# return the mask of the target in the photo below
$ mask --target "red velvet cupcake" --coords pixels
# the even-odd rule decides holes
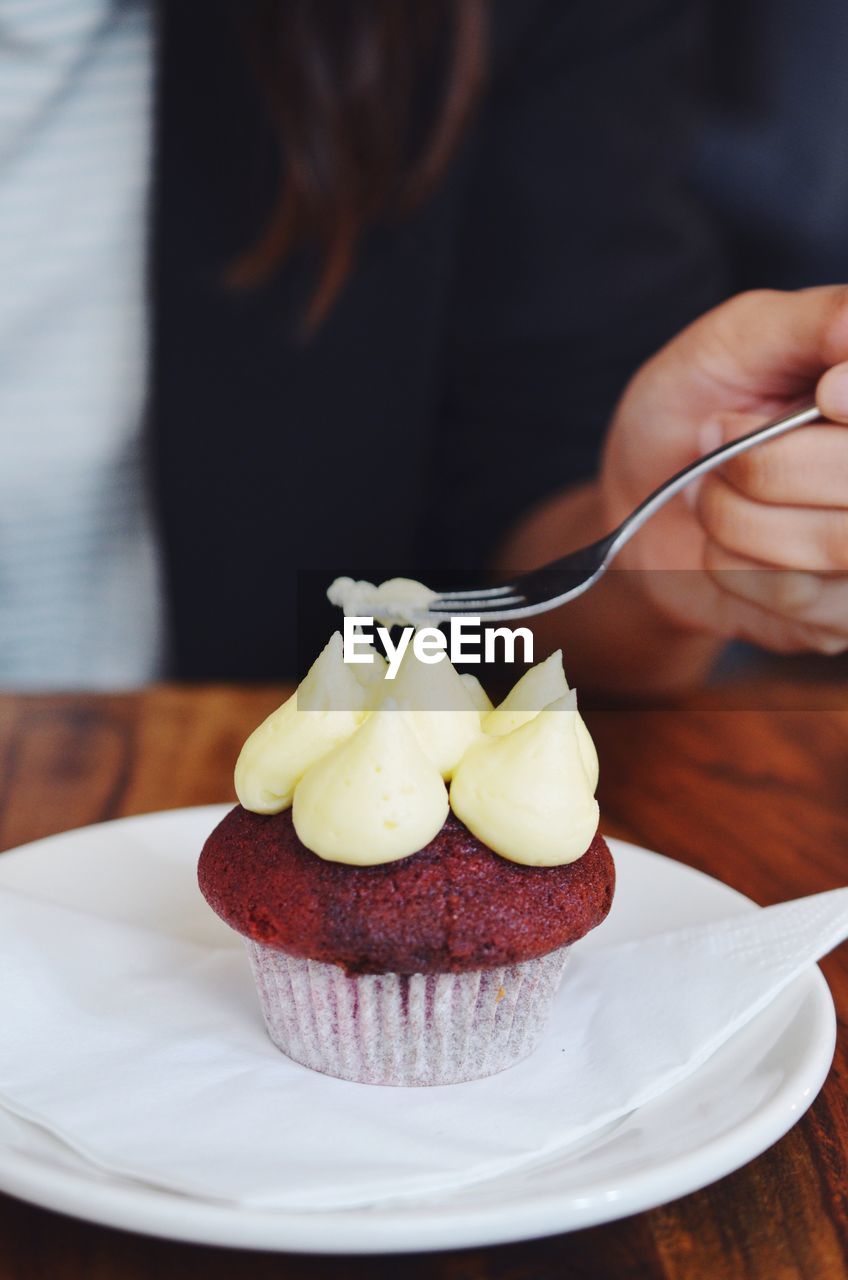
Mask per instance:
[[[239,805],[228,814],[206,841],[199,864],[199,886],[213,910],[244,937],[270,1037],[290,1058],[324,1073],[367,1083],[414,1085],[453,1083],[498,1072],[531,1053],[541,1036],[571,945],[606,918],[614,891],[614,863],[597,827],[591,743],[571,699],[555,699],[542,713],[505,704],[493,714],[483,707],[483,728],[447,734],[448,721],[437,722],[439,759],[452,778],[451,805],[419,721],[394,704],[375,712],[359,708],[359,721],[302,722],[299,717],[352,713],[285,708],[258,730],[236,773],[240,794],[257,812]],[[313,759],[303,771],[288,745],[299,733]],[[552,691],[550,671],[534,678],[543,696]],[[325,749],[319,737],[338,732],[338,742]],[[450,741],[462,742],[460,758],[450,760]],[[482,714],[469,703],[476,727]]]

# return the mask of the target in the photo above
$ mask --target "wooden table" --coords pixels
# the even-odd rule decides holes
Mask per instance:
[[[0,1196],[0,1280],[132,1280],[143,1277],[219,1280],[237,1274],[274,1278],[441,1277],[445,1280],[539,1280],[544,1277],[694,1280],[837,1280],[848,1275],[848,1033],[848,948],[823,963],[840,1014],[839,1040],[834,1068],[821,1095],[796,1128],[763,1156],[709,1188],[630,1219],[568,1235],[503,1247],[399,1258],[346,1259],[234,1253],[147,1238],[79,1222]],[[600,709],[587,714],[601,757],[604,829],[675,856],[720,878],[764,904],[838,886],[848,880],[848,681],[828,684],[763,685],[706,693],[669,707]],[[139,695],[0,698],[0,848],[113,816],[229,799],[233,760],[248,730],[281,699],[281,690],[159,687]]]

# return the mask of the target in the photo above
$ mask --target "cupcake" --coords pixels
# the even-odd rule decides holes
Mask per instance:
[[[408,651],[393,682],[376,662],[361,681],[342,660],[341,636],[335,635],[294,696],[249,736],[235,770],[239,802],[207,839],[199,863],[199,887],[213,910],[244,937],[270,1039],[293,1060],[326,1074],[364,1083],[399,1085],[452,1084],[502,1071],[530,1054],[539,1042],[572,945],[602,921],[610,909],[614,885],[613,859],[597,829],[597,756],[563,673],[560,653],[529,671],[496,709],[473,677],[459,676],[446,657],[437,664],[422,664]]]

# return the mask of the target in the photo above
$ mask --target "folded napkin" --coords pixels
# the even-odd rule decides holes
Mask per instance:
[[[238,948],[205,946],[40,901],[9,890],[0,893],[0,1107],[47,1130],[96,1167],[173,1191],[248,1206],[296,1210],[349,1208],[460,1188],[546,1157],[640,1106],[686,1078],[809,965],[848,936],[848,888],[616,946],[573,950],[544,1044],[528,1061],[486,1080],[438,1088],[396,1089],[351,1084],[318,1075],[285,1059],[265,1035],[245,956]]]

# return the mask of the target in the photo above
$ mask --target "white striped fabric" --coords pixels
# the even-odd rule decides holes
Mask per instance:
[[[157,566],[144,476],[142,430],[146,376],[145,235],[151,133],[152,33],[150,12],[143,0],[0,0],[0,687],[120,687],[144,682],[159,673],[163,627]]]

